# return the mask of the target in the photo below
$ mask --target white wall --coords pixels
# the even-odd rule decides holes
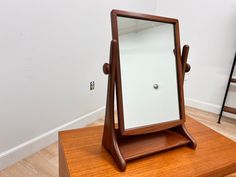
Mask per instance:
[[[13,162],[33,152],[46,145],[51,142],[46,140],[39,145],[33,146],[26,152],[24,148],[49,135],[66,126],[69,121],[72,125],[74,120],[80,120],[81,116],[93,111],[103,114],[106,96],[107,77],[102,72],[102,66],[104,62],[108,62],[109,50],[109,43],[111,39],[110,20],[110,12],[112,8],[151,13],[155,12],[156,4],[156,0],[121,1],[115,0],[86,1],[64,0],[43,0],[39,1],[25,0],[1,0],[0,6],[0,91],[0,169]],[[89,82],[95,79],[95,91],[89,91]],[[93,114],[89,114],[81,118],[89,118]],[[54,136],[50,141],[56,140]]]
[[[204,1],[184,0],[175,1],[167,0],[157,0],[157,9],[156,14],[162,16],[166,16],[178,18],[180,22],[181,41],[183,46],[185,44],[190,44],[189,63],[191,64],[192,68],[186,79],[185,86],[185,90],[186,104],[213,112],[219,113],[220,107],[222,103],[231,67],[236,49],[236,0],[230,0],[225,1],[221,0],[208,0]],[[234,99],[234,104],[232,102],[227,104],[236,105],[236,99]]]

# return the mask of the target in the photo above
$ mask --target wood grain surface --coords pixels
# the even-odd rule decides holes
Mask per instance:
[[[214,177],[227,175],[236,171],[236,143],[192,119],[188,117],[186,123],[187,128],[197,141],[198,145],[196,151],[185,146],[163,152],[150,156],[132,161],[128,163],[127,168],[125,172],[120,172],[116,166],[112,158],[104,149],[101,144],[102,132],[102,126],[98,126],[94,127],[60,132],[59,137],[60,142],[59,145],[61,150],[60,152],[60,160],[65,161],[64,165],[60,166],[61,177],[69,176],[73,177],[82,176],[172,176],[190,177],[195,176],[214,176]],[[69,173],[65,173],[66,170]]]

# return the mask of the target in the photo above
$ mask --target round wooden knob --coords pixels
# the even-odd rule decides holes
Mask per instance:
[[[110,74],[110,64],[106,63],[103,65],[103,70],[104,74]]]
[[[189,72],[191,68],[192,67],[188,64],[186,64],[185,72]]]

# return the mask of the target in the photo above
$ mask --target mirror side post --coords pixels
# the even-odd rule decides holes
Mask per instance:
[[[116,40],[112,40],[110,46],[110,59],[109,64],[107,63],[106,62],[103,66],[103,70],[104,74],[108,75],[107,99],[106,104],[106,108],[104,124],[103,133],[102,144],[105,149],[112,155],[120,171],[125,171],[126,167],[126,162],[121,153],[118,145],[116,131],[115,133],[114,113],[114,91],[116,80],[116,75],[115,77],[116,71],[116,60],[118,49],[118,45]]]
[[[183,79],[183,83],[184,85],[184,80],[185,72],[189,72],[191,68],[191,67],[187,62],[189,50],[189,47],[190,49],[189,45],[184,45],[182,50],[181,57],[182,69]],[[189,147],[193,149],[196,149],[197,145],[197,142],[196,141],[191,135],[186,128],[184,124],[182,124],[182,125],[175,128],[173,129],[175,129],[183,135],[189,139],[190,139],[190,142],[188,144]]]
[[[183,74],[182,72],[183,76],[183,78],[184,80],[185,72],[189,72],[191,68],[191,67],[187,62],[189,50],[189,47],[190,49],[189,45],[184,45],[182,51],[181,59],[182,61],[181,60],[182,64],[182,70]]]

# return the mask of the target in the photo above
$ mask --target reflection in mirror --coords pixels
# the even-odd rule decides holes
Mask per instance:
[[[122,85],[123,112],[124,120],[124,129],[129,129],[171,121],[180,119],[179,108],[176,60],[173,50],[175,49],[174,26],[173,24],[122,17],[118,17],[119,52],[120,58],[121,81]]]

